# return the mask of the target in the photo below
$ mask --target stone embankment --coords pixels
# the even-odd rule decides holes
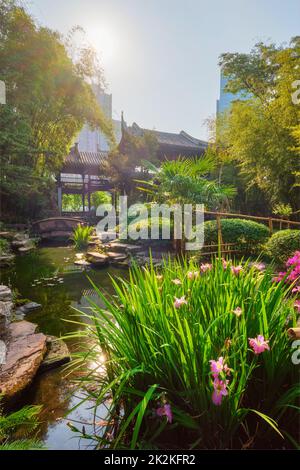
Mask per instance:
[[[19,321],[12,321],[14,314],[14,306],[11,289],[6,286],[0,285],[0,393],[6,399],[10,399],[18,395],[31,383],[38,372],[62,365],[70,360],[70,354],[65,343],[57,338],[52,336],[47,336],[37,331],[37,325],[25,320]],[[40,305],[32,302],[28,304],[25,313],[31,310],[30,306],[38,309]]]

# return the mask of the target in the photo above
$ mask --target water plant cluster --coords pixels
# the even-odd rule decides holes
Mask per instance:
[[[87,387],[89,397],[95,400],[95,412],[99,404],[106,403],[106,412],[92,436],[82,436],[95,439],[99,447],[108,446],[115,448],[244,448],[275,448],[297,446],[299,390],[299,369],[292,359],[292,348],[286,330],[296,326],[298,313],[297,302],[299,291],[296,278],[292,283],[286,283],[284,278],[275,280],[272,267],[266,268],[262,262],[236,262],[219,258],[200,264],[190,260],[167,260],[159,271],[151,265],[146,268],[133,267],[128,281],[120,278],[112,280],[115,292],[111,297],[93,286],[106,307],[102,308],[90,301],[93,324],[80,334],[95,337],[97,346],[88,352],[88,357],[92,359],[93,367],[83,380]],[[292,260],[288,262],[289,270],[295,267]],[[103,373],[103,357],[105,361],[105,373]]]

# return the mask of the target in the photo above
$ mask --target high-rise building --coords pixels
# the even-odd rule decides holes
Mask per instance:
[[[248,95],[240,92],[235,94],[231,93],[225,91],[225,87],[229,79],[229,78],[224,75],[221,70],[220,79],[220,97],[217,101],[217,114],[221,113],[229,109],[232,102],[238,100],[244,100],[249,98],[250,97],[249,93]]]
[[[109,150],[109,142],[107,138],[104,133],[99,130],[93,130],[85,123],[77,138],[78,146],[79,151],[86,152],[103,152]],[[112,95],[104,92],[100,86],[93,85],[93,90],[99,104],[105,115],[108,119],[112,120],[113,125],[113,129],[115,137],[116,143],[119,143],[121,139],[121,121],[116,120],[112,119]]]

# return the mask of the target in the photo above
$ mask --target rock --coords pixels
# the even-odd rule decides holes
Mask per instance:
[[[13,306],[12,297],[12,293],[10,288],[4,285],[0,285],[0,337],[4,335],[6,332],[7,327],[11,319],[12,312]]]
[[[89,237],[90,241],[99,241],[99,239],[98,235],[92,235]]]
[[[97,235],[93,236],[90,236],[88,243],[90,245],[101,245],[102,243],[100,239]]]
[[[107,256],[109,256],[110,261],[123,261],[129,256],[125,253],[113,252],[106,252]]]
[[[4,255],[0,255],[0,267],[2,267],[9,266],[14,260],[15,256],[12,254],[2,254]]]
[[[7,301],[12,299],[12,292],[10,288],[4,285],[0,285],[0,301]]]
[[[0,337],[4,336],[5,333],[6,335],[6,330],[10,322],[12,314],[13,306],[13,302],[9,300],[5,301],[0,301]]]
[[[1,232],[0,233],[0,238],[3,238],[10,241],[14,239],[15,235],[15,232],[9,231],[3,231]]]
[[[29,313],[31,311],[39,308],[43,306],[42,305],[38,303],[34,302],[28,302],[17,309],[16,313],[25,315]]]
[[[131,264],[130,259],[129,261],[127,257],[126,260],[122,261],[117,261],[119,260],[114,261],[115,264],[120,267],[128,268]]]
[[[25,244],[26,246],[27,240],[14,240],[13,242],[12,240],[11,246],[15,248],[24,247]]]
[[[91,263],[83,259],[79,260],[77,260],[73,263],[76,265],[85,266],[90,266],[91,264]]]
[[[86,256],[88,261],[93,264],[96,265],[101,265],[103,266],[108,264],[109,258],[106,254],[102,254],[98,252],[88,252]]]
[[[110,246],[110,251],[114,252],[131,253],[129,254],[135,253],[141,250],[141,247],[138,245],[133,245],[124,243],[116,242],[118,241],[114,242],[111,242],[109,246]]]
[[[13,397],[29,385],[36,374],[46,352],[46,336],[41,333],[35,333],[36,325],[30,323],[25,321],[11,324],[8,329],[8,338],[6,346],[6,363],[0,366],[0,392],[8,399]]]
[[[11,242],[12,247],[16,249],[20,252],[22,253],[27,252],[35,248],[35,246],[34,239],[26,238],[21,238],[23,239],[18,238]]]
[[[33,335],[37,330],[37,325],[33,323],[26,321],[21,321],[19,322],[15,322],[10,325],[9,329],[9,333],[11,337],[16,338],[24,336]]]
[[[18,252],[23,253],[25,253],[33,250],[36,247],[33,245],[29,246],[25,246],[18,248]]]
[[[42,362],[40,366],[39,371],[40,372],[60,366],[67,363],[71,360],[69,350],[65,342],[54,336],[47,335],[47,351]]]
[[[30,239],[29,238],[28,234],[27,234],[23,232],[19,232],[14,235],[14,240],[18,241],[22,241]]]
[[[105,243],[116,239],[116,235],[115,231],[111,231],[97,232],[97,236],[100,241]]]

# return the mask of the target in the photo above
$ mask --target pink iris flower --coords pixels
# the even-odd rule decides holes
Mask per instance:
[[[185,296],[183,296],[180,298],[175,297],[174,306],[177,310],[178,309],[183,305],[188,303],[186,299],[185,300]]]
[[[243,269],[244,268],[240,265],[236,266],[231,266],[231,271],[235,276],[236,274],[236,276],[240,274],[240,273]]]
[[[219,357],[217,361],[213,360],[210,360],[210,366],[213,377],[216,378],[224,369],[224,359],[223,357]]]
[[[240,307],[236,307],[232,312],[238,317],[240,317],[242,313],[242,309]]]
[[[300,293],[300,286],[297,286],[292,289],[292,293]]]
[[[220,378],[215,378],[213,384],[214,390],[212,395],[212,399],[213,403],[217,406],[220,406],[222,401],[223,396],[227,396],[228,394],[227,385],[229,381],[228,380],[224,381],[219,379]]]
[[[173,279],[172,282],[176,285],[181,285],[182,283],[180,279],[176,278],[177,279]]]
[[[225,259],[222,259],[222,261],[223,269],[227,269],[228,263]]]
[[[212,269],[212,264],[210,263],[202,263],[200,266],[201,273],[202,272],[206,272]]]
[[[156,413],[159,417],[167,416],[167,422],[172,423],[173,417],[172,410],[170,404],[165,404],[161,407],[157,408]]]
[[[269,341],[264,339],[264,337],[263,335],[259,335],[255,338],[249,338],[249,344],[250,346],[253,350],[256,355],[257,355],[265,351],[266,350],[270,350],[270,348],[268,344]]]
[[[264,263],[260,262],[255,262],[251,264],[253,265],[252,266],[259,271],[264,271],[266,267],[266,265]]]
[[[199,276],[199,271],[189,271],[187,274],[188,279],[193,280]]]
[[[300,280],[300,251],[296,251],[292,257],[288,259],[286,263],[287,271],[288,272],[280,272],[277,277],[272,278],[274,281],[279,282],[283,280],[285,280],[285,282],[294,282],[298,280]]]
[[[286,275],[286,273],[284,272],[279,272],[277,276],[272,279],[273,282],[281,282],[284,278]]]
[[[296,251],[293,256],[294,257],[289,258],[286,264],[287,267],[296,265],[300,264],[300,251]]]
[[[300,312],[300,300],[296,300],[294,304],[294,306],[297,310],[299,314]]]

